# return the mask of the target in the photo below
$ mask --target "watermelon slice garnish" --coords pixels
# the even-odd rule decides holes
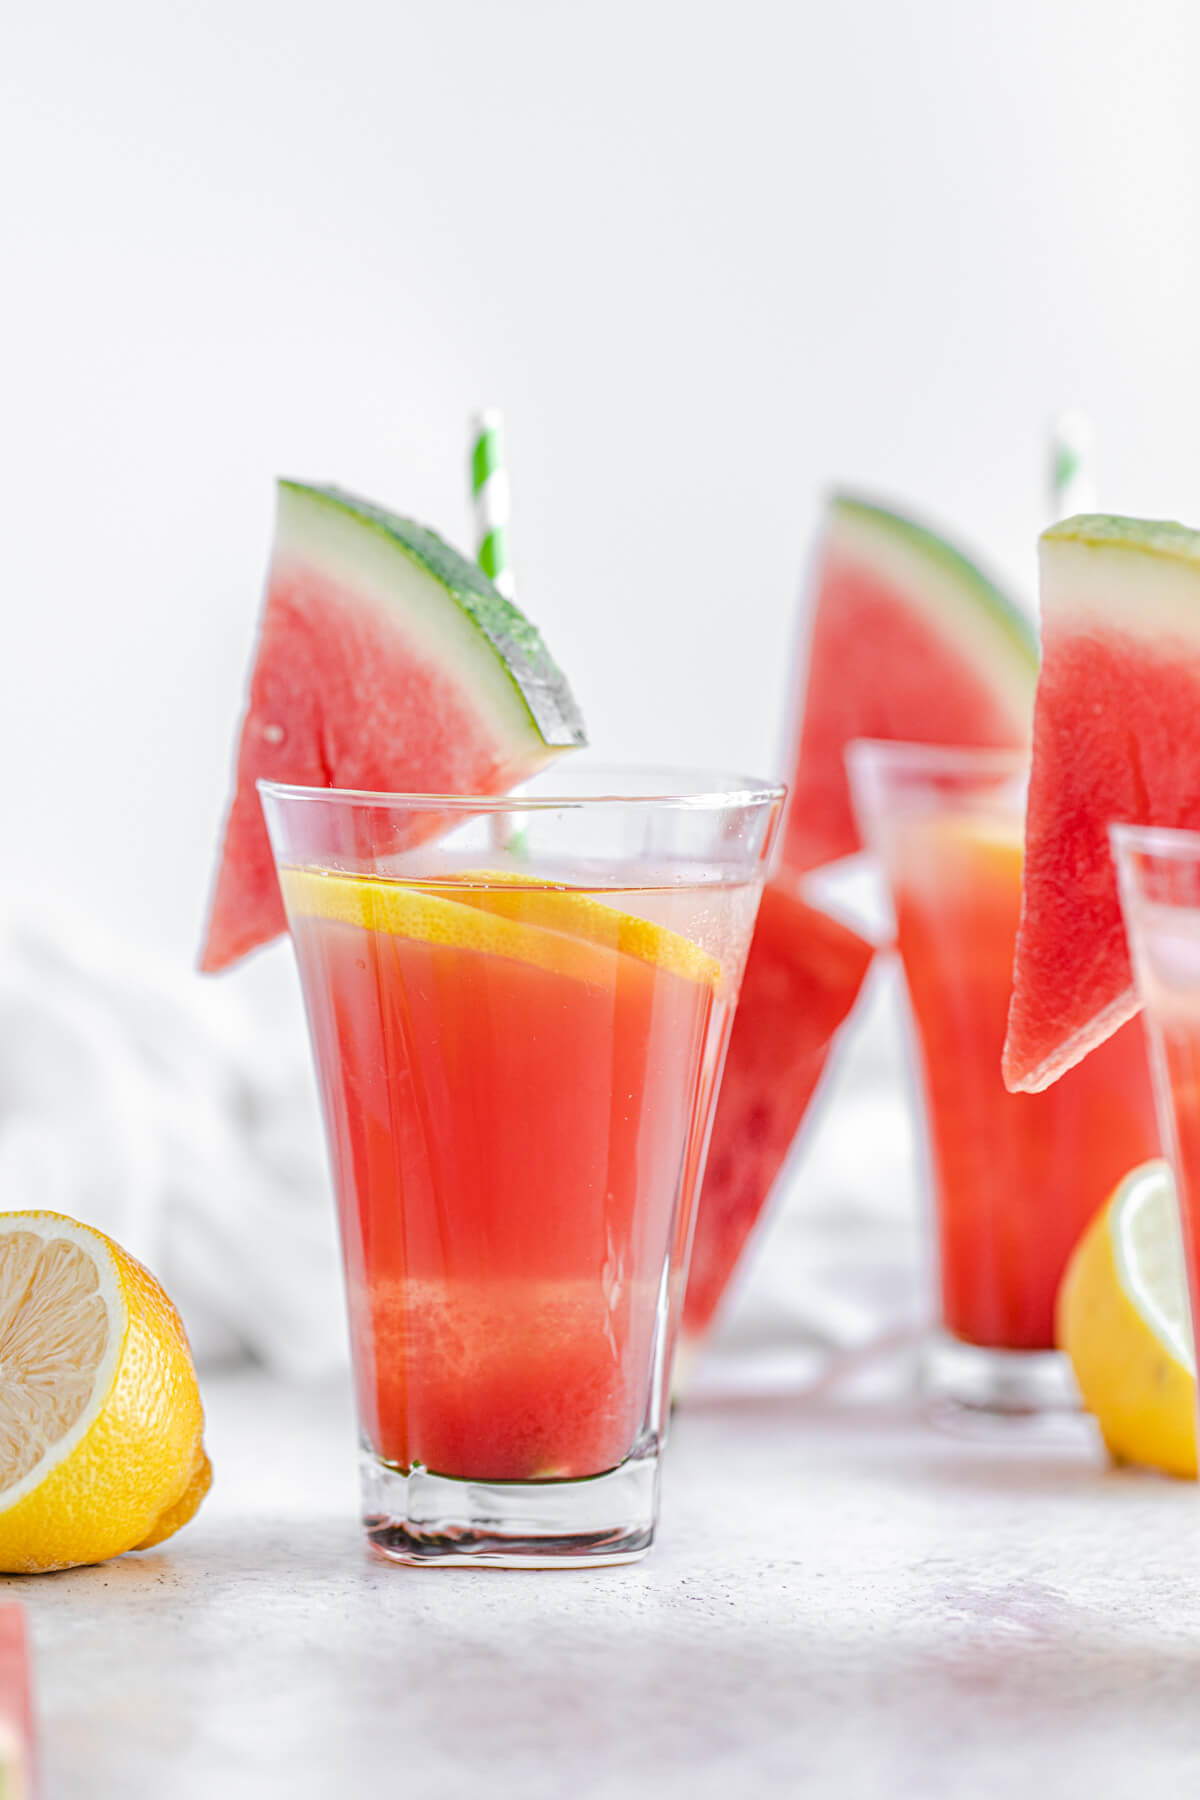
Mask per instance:
[[[0,1800],[32,1800],[36,1786],[36,1752],[30,1667],[31,1657],[24,1606],[16,1602],[0,1604]]]
[[[698,1209],[682,1325],[685,1340],[694,1342],[707,1330],[805,1116],[839,1030],[855,1002],[873,954],[872,944],[802,900],[795,883],[784,873],[765,887],[733,1025]]]
[[[260,632],[240,734],[235,790],[227,821],[201,964],[207,972],[222,969],[287,928],[256,785],[260,780],[381,792],[488,794],[506,792],[564,750],[585,743],[582,721],[570,690],[534,627],[478,569],[428,529],[336,488],[282,481]]]
[[[1023,902],[1003,1069],[1006,1083],[1013,1091],[1039,1092],[1085,1056],[1139,1010],[1107,836],[1110,822],[1200,829],[1200,533],[1175,523],[1086,514],[1058,523],[1042,535],[1040,550],[1043,658],[1036,699],[1032,772],[1027,812]]]
[[[879,738],[960,746],[1020,747],[1029,741],[1037,663],[1036,637],[1028,620],[963,553],[922,524],[866,500],[839,494],[832,499],[818,564],[803,701],[796,729],[782,859],[794,871],[808,870],[861,849],[843,763],[844,748],[855,738]]]

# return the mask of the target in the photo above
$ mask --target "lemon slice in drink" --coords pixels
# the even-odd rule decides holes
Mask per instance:
[[[188,1343],[178,1314],[159,1284],[140,1264],[100,1232],[53,1212],[0,1213],[0,1571],[28,1573],[93,1563],[161,1541],[193,1516],[212,1476],[202,1444],[203,1415]]]
[[[279,876],[289,914],[332,920],[407,938],[490,952],[602,985],[612,980],[612,950],[714,987],[720,977],[720,963],[689,938],[600,902],[591,894],[509,875],[478,871],[450,883],[425,882],[419,886],[388,880],[320,871],[288,869]]]
[[[715,985],[721,972],[718,962],[693,940],[639,916],[620,911],[592,893],[573,889],[514,871],[467,871],[451,888],[428,884],[432,890],[501,916],[560,931],[612,949],[693,980]]]
[[[1166,1162],[1152,1161],[1126,1175],[1079,1242],[1060,1286],[1057,1309],[1057,1341],[1070,1357],[1086,1406],[1095,1415],[1108,1449],[1117,1460],[1148,1465],[1178,1476],[1196,1477],[1195,1363],[1173,1182]]]

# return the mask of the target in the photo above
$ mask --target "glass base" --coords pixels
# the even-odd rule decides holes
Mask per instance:
[[[931,1419],[955,1428],[970,1429],[973,1424],[1007,1426],[1076,1418],[1081,1409],[1080,1397],[1068,1359],[1058,1351],[1012,1351],[971,1345],[939,1332],[924,1346],[921,1362],[921,1388]]]
[[[610,1472],[586,1479],[531,1482],[486,1482],[444,1477],[417,1468],[406,1474],[382,1462],[364,1448],[360,1464],[365,1529],[371,1546],[386,1559],[409,1565],[462,1566],[480,1565],[515,1568],[599,1567],[640,1561],[653,1541],[658,1499],[658,1458],[656,1450],[634,1457]]]

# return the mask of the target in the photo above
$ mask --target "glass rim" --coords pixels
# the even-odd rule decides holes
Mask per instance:
[[[1028,772],[1031,755],[1030,748],[933,744],[907,740],[858,737],[847,742],[844,752],[845,764],[874,760],[887,761],[891,766],[904,772],[949,775],[960,773],[975,777],[1003,776]]]
[[[588,765],[585,772],[602,782],[612,776],[613,791],[535,793],[449,794],[437,792],[396,792],[291,784],[259,778],[255,785],[260,795],[338,805],[361,805],[470,813],[552,811],[606,806],[711,811],[755,808],[784,802],[787,792],[786,784],[765,782],[740,775],[659,765]],[[691,784],[681,789],[634,793],[620,791],[619,780],[635,776],[671,778]]]
[[[1176,827],[1143,825],[1115,821],[1108,824],[1107,831],[1111,848],[1117,859],[1124,850],[1139,853],[1164,861],[1180,862],[1189,861],[1200,861],[1200,831]]]

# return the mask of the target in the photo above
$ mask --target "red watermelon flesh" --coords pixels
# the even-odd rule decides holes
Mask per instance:
[[[1028,742],[1037,662],[1036,642],[1030,624],[973,563],[932,531],[896,513],[844,495],[831,502],[817,573],[807,667],[794,743],[783,856],[788,867],[803,872],[861,849],[842,758],[848,742],[863,737],[963,746],[1018,747]]]
[[[706,1331],[793,1142],[827,1062],[837,1032],[854,1004],[873,954],[872,945],[800,899],[795,883],[785,875],[769,883],[764,891],[732,1031],[698,1210],[682,1326],[685,1339],[696,1340]]]
[[[1041,539],[1043,663],[1037,691],[1032,769],[1027,814],[1022,906],[1003,1077],[1013,1091],[1039,1092],[1085,1056],[1138,1011],[1107,830],[1117,822],[1200,829],[1200,533],[1168,522],[1082,515],[1053,526]]]
[[[227,822],[200,967],[216,972],[287,929],[256,785],[260,778],[298,785],[397,793],[499,793],[509,790],[565,748],[584,742],[582,723],[566,683],[533,628],[476,567],[420,526],[335,489],[280,483],[276,536],[238,753],[235,791]]]

